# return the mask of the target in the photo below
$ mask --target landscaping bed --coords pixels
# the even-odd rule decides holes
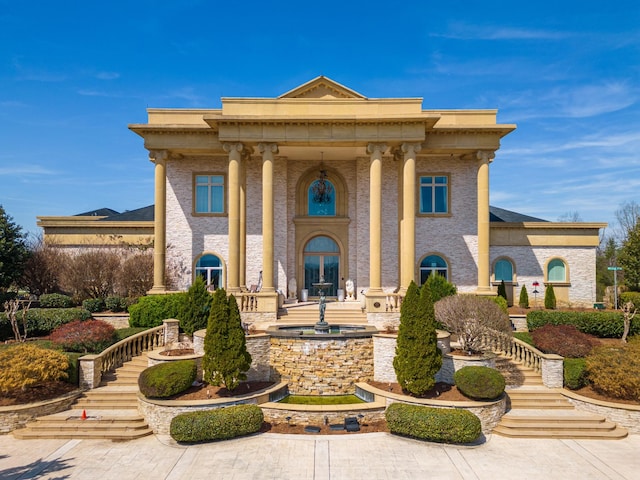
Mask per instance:
[[[438,382],[435,386],[423,395],[419,397],[414,396],[414,398],[429,399],[436,399],[446,401],[469,401],[470,399],[462,394],[455,385],[451,385],[443,382]],[[399,395],[407,395],[402,389],[399,383],[369,381],[368,384],[381,390]]]
[[[77,389],[77,386],[64,381],[48,381],[33,387],[27,388],[26,390],[18,389],[12,391],[0,397],[0,406],[6,406],[21,405],[53,399],[64,395],[72,391]]]

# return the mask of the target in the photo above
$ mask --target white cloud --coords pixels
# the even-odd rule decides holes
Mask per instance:
[[[515,27],[478,26],[465,23],[457,22],[450,24],[447,32],[431,34],[431,36],[462,40],[556,40],[562,40],[573,35],[567,32],[537,29],[532,29]]]
[[[98,72],[95,77],[101,80],[112,80],[120,78],[120,74],[116,72]]]

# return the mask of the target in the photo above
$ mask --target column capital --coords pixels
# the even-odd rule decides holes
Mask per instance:
[[[411,153],[416,154],[420,152],[422,148],[422,144],[420,143],[410,143],[406,142],[401,144],[400,149],[402,153],[411,155]]]
[[[278,145],[277,143],[266,143],[261,142],[257,146],[259,152],[264,155],[266,153],[272,153],[276,154],[279,152]]]
[[[478,160],[479,160],[483,163],[491,163],[492,161],[495,157],[495,151],[483,150],[479,150],[476,155]]]
[[[167,150],[162,149],[164,150],[150,150],[149,153],[149,158],[151,162],[156,163],[162,163],[166,162],[169,158],[171,153]]]
[[[385,154],[384,153],[387,149],[388,148],[387,144],[383,143],[368,143],[367,148],[367,153],[371,154],[375,154],[377,151],[381,155]]]
[[[224,142],[223,144],[223,148],[225,152],[229,153],[233,152],[237,152],[242,153],[245,147],[243,143],[239,142]]]

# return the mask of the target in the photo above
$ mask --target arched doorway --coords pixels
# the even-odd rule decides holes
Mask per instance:
[[[319,293],[312,283],[319,283],[321,277],[324,277],[324,281],[333,284],[324,291],[326,296],[331,297],[337,296],[337,289],[339,288],[340,274],[340,249],[337,243],[331,238],[327,236],[321,235],[313,238],[306,243],[303,252],[304,276],[303,288],[307,289],[310,297],[317,297]]]

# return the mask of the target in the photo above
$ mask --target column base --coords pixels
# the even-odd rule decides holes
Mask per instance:
[[[473,293],[478,296],[497,296],[497,292],[491,289],[491,287],[477,287],[476,291]]]
[[[165,294],[169,293],[164,285],[159,285],[161,286],[153,286],[152,289],[147,292],[148,295],[156,295]]]

